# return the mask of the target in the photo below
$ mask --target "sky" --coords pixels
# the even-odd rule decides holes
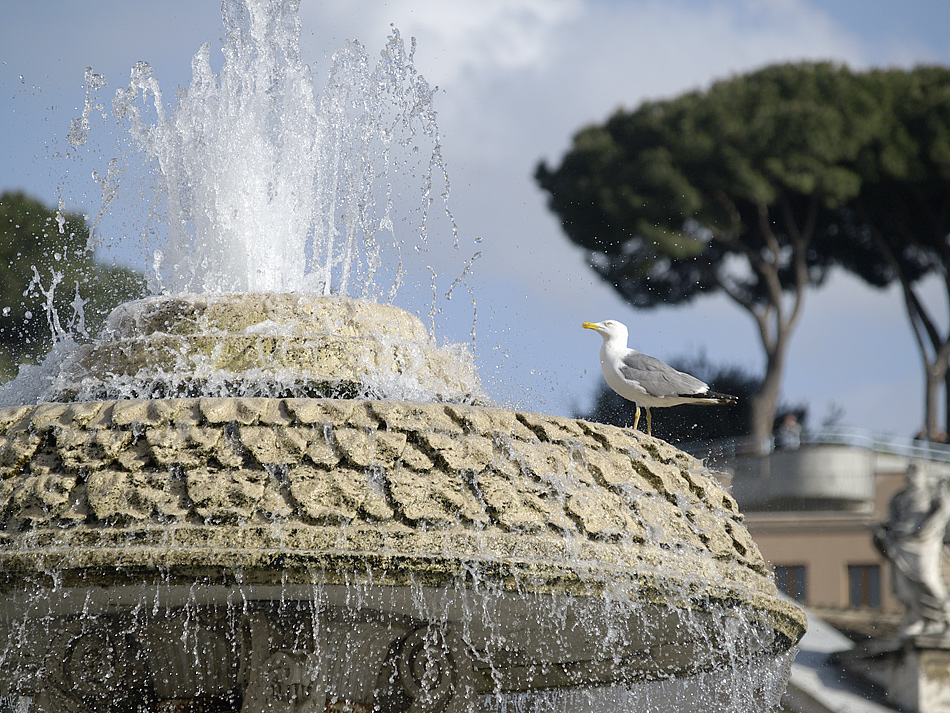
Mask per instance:
[[[515,408],[572,416],[588,408],[601,382],[598,335],[579,326],[585,321],[620,320],[630,327],[630,346],[666,360],[705,354],[710,361],[760,371],[764,360],[751,317],[721,297],[701,298],[686,306],[639,311],[623,302],[586,264],[586,255],[567,240],[531,176],[540,160],[556,166],[580,127],[602,121],[617,109],[707,86],[710,82],[781,61],[828,59],[861,68],[950,62],[950,4],[942,0],[863,0],[417,0],[301,0],[301,52],[321,87],[333,54],[348,40],[358,40],[374,55],[395,27],[405,39],[416,38],[415,66],[434,87],[443,154],[451,181],[450,205],[464,245],[455,257],[459,270],[479,250],[468,281],[475,299],[475,354],[482,380],[492,399]],[[223,38],[219,1],[167,0],[160,2],[38,0],[6,4],[0,37],[0,190],[20,189],[54,206],[62,193],[69,209],[96,215],[100,200],[89,164],[64,161],[65,137],[84,104],[84,69],[90,66],[108,79],[110,89],[124,85],[135,62],[148,61],[168,97],[191,80],[191,58],[206,41],[218,50]],[[841,424],[899,436],[911,436],[923,422],[923,367],[897,290],[875,291],[838,272],[821,287],[808,293],[802,322],[794,334],[783,391],[783,402],[809,405],[809,426],[816,430],[833,412],[841,412]],[[472,315],[448,318],[436,326],[443,341],[467,341]],[[946,324],[946,307],[934,307]]]

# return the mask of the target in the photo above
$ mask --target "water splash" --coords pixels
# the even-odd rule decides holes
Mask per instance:
[[[278,682],[297,687],[297,702],[322,711],[324,702],[335,702],[354,710],[377,710],[394,700],[415,700],[419,710],[471,710],[457,700],[449,707],[420,705],[451,697],[450,689],[469,688],[463,699],[493,713],[622,713],[646,710],[667,713],[695,710],[697,703],[712,713],[771,711],[778,705],[795,651],[728,661],[728,649],[721,667],[626,681],[602,642],[592,642],[589,661],[560,661],[589,632],[600,632],[607,623],[631,631],[655,626],[656,609],[636,602],[591,604],[587,607],[548,596],[527,595],[537,607],[516,606],[519,616],[511,617],[512,597],[475,570],[438,588],[411,581],[404,587],[376,586],[369,572],[354,571],[344,584],[325,584],[326,571],[312,570],[309,584],[276,583],[266,588],[236,582],[229,588],[207,584],[177,585],[170,579],[114,589],[108,600],[100,590],[73,591],[59,582],[38,581],[0,609],[1,696],[27,710],[30,697],[72,709],[93,704],[100,710],[125,711],[132,700],[169,700],[179,697],[217,701],[224,710],[266,710],[280,700]],[[696,633],[708,625],[683,612],[682,627]],[[620,638],[612,645],[623,649],[633,643]],[[543,684],[536,690],[524,690],[532,681]],[[588,676],[602,683],[577,684]],[[654,655],[627,649],[626,655]],[[71,684],[82,675],[84,685]],[[749,626],[741,634],[755,634]]]
[[[153,293],[304,292],[378,298],[376,280],[385,272],[389,302],[405,278],[401,245],[426,243],[430,208],[437,197],[447,200],[448,185],[430,86],[413,66],[414,42],[408,48],[395,28],[375,63],[359,42],[348,42],[334,57],[328,83],[318,102],[310,69],[300,58],[298,3],[261,0],[226,0],[222,6],[226,33],[223,65],[217,74],[212,68],[211,44],[203,45],[193,59],[191,85],[179,92],[177,106],[170,110],[151,67],[143,61],[133,68],[128,86],[117,91],[111,108],[147,159],[157,165],[160,185],[155,205],[167,226],[167,238],[151,250]],[[86,107],[68,138],[75,147],[86,141],[90,115],[102,106],[96,98],[105,81],[88,70]],[[104,210],[115,198],[119,169],[112,165],[108,175],[100,179]],[[446,205],[456,244],[458,231]],[[399,205],[397,194],[406,195],[410,205]],[[410,181],[416,191],[401,188],[401,181]]]

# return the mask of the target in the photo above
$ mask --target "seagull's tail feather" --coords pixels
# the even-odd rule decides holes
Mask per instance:
[[[734,405],[739,401],[738,397],[731,395],[708,391],[703,393],[693,394],[688,395],[696,400],[691,403],[707,405],[716,405],[720,404],[729,405]]]

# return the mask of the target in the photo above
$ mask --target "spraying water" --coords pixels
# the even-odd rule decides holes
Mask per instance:
[[[171,110],[148,63],[135,65],[128,87],[118,90],[112,103],[113,114],[127,125],[135,143],[159,171],[158,208],[163,211],[168,238],[152,250],[152,292],[160,293],[304,292],[377,298],[375,280],[383,265],[388,272],[390,301],[405,276],[400,248],[408,236],[396,233],[398,181],[412,179],[418,194],[409,193],[413,243],[424,244],[435,185],[448,186],[429,85],[413,66],[414,44],[408,49],[395,29],[375,63],[358,42],[349,42],[334,56],[328,84],[318,101],[310,68],[300,59],[298,3],[266,0],[224,0],[223,15],[226,33],[223,67],[214,73],[210,44],[204,44],[193,58],[192,84],[179,93],[177,106]],[[88,118],[104,81],[88,73],[86,108],[69,136],[75,147],[86,141]],[[101,180],[104,209],[115,199],[120,171],[112,170]]]
[[[434,334],[438,275],[426,253],[432,203],[441,200],[452,246],[458,249],[458,230],[447,203],[449,187],[433,105],[433,90],[413,66],[414,44],[407,47],[395,29],[375,62],[355,40],[334,55],[327,85],[318,99],[310,69],[300,58],[299,3],[268,0],[225,0],[223,63],[215,73],[210,43],[203,45],[193,58],[191,84],[178,92],[176,107],[170,107],[150,66],[142,61],[132,69],[129,85],[115,91],[111,112],[128,130],[133,145],[148,164],[156,195],[140,212],[149,214],[139,234],[145,244],[149,289],[155,295],[296,294],[393,302],[408,273],[428,281],[430,331]],[[90,388],[83,336],[67,328],[47,298],[54,348],[41,366],[23,366],[17,380],[0,387],[0,406],[102,394],[99,384]],[[196,364],[165,364],[159,371],[137,365],[130,374],[111,374],[109,395],[124,398],[184,393]],[[101,190],[101,207],[92,224],[93,243],[103,243],[101,226],[120,205],[130,179],[128,150],[93,175]],[[75,150],[87,143],[95,115],[105,114],[105,78],[87,68],[85,107],[66,138]],[[268,344],[296,330],[307,340],[315,329],[303,315],[279,326],[264,313],[244,325]],[[268,392],[212,361],[206,364],[214,381],[232,395]],[[439,399],[445,395],[421,390],[402,379],[386,387],[385,396]],[[296,360],[286,378],[298,383],[286,393],[314,394],[298,377],[305,368]],[[471,269],[476,254],[444,294],[447,301]],[[142,320],[156,302],[125,305]],[[98,341],[114,339],[113,320],[108,320]],[[405,345],[402,351],[417,352],[428,349],[426,336],[417,346]],[[38,289],[51,295],[56,283],[46,288],[37,275]],[[456,390],[465,401],[477,386]]]

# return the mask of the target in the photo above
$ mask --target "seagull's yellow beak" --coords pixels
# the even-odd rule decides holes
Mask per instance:
[[[582,325],[583,328],[588,329],[598,330],[598,325],[595,324],[590,322],[584,322]]]

